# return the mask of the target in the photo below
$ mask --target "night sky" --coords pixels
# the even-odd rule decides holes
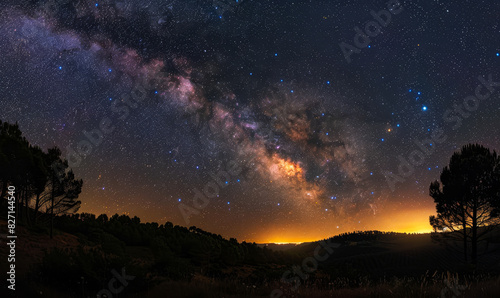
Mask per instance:
[[[436,211],[428,190],[455,150],[472,141],[493,149],[500,149],[500,86],[499,1],[378,1],[134,0],[61,0],[43,1],[13,0],[0,3],[0,120],[18,123],[29,141],[46,149],[55,145],[63,150],[77,176],[84,180],[81,212],[137,215],[141,220],[192,226],[241,241],[270,242],[303,242],[355,230],[377,230],[411,232],[431,231],[427,217]]]

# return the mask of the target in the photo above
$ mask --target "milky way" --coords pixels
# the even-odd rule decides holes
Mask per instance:
[[[495,71],[499,62],[497,3],[485,0],[480,8],[472,4],[401,2],[391,21],[369,45],[346,61],[340,42],[352,43],[356,25],[361,28],[374,18],[370,12],[386,9],[385,2],[295,1],[119,1],[56,0],[50,1],[9,1],[1,5],[1,62],[2,120],[18,122],[28,139],[44,148],[60,146],[77,175],[84,180],[81,212],[137,215],[145,221],[191,225],[240,240],[261,241],[305,241],[351,230],[374,229],[413,231],[429,229],[426,220],[433,210],[432,199],[427,195],[430,182],[436,179],[453,151],[467,142],[478,142],[498,150],[498,95],[486,100],[455,129],[443,115],[475,90],[479,76],[500,78]],[[398,174],[398,166],[418,148],[418,142],[429,138],[435,130],[443,128],[448,140],[433,145],[432,152],[408,175]],[[397,223],[416,211],[424,211],[410,224]],[[400,175],[395,185],[390,175]]]

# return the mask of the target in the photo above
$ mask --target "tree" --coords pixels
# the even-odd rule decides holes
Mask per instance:
[[[33,166],[30,172],[32,191],[35,198],[35,203],[33,217],[33,222],[37,223],[38,213],[41,206],[41,196],[45,189],[48,181],[48,171],[47,166],[45,163],[45,154],[40,147],[30,147],[33,158]],[[28,199],[25,203],[26,206],[27,214],[28,216],[29,204]]]
[[[74,173],[68,167],[68,162],[61,157],[61,150],[56,147],[49,149],[46,154],[41,148],[31,145],[22,134],[17,123],[11,124],[0,120],[0,199],[5,197],[8,186],[15,186],[16,192],[16,209],[18,221],[22,222],[25,218],[26,223],[31,224],[30,220],[36,224],[41,210],[51,214],[51,236],[53,216],[69,212],[75,212],[79,207],[81,202],[77,200],[84,181],[76,179]],[[33,217],[29,216],[32,210]]]
[[[69,169],[67,160],[61,158],[61,150],[55,147],[48,150],[46,163],[50,165],[48,173],[48,185],[46,189],[49,204],[51,220],[50,231],[50,237],[53,238],[53,220],[54,216],[70,212],[75,212],[79,209],[81,202],[77,200],[82,188],[83,182],[82,180],[76,180],[73,171]]]
[[[470,243],[471,250],[470,254],[472,263],[476,263],[478,243],[487,239],[489,232],[500,224],[499,210],[500,190],[500,160],[496,152],[477,144],[468,144],[463,147],[451,157],[449,165],[443,169],[439,181],[432,182],[428,191],[436,204],[437,216],[430,216],[430,223],[436,231],[443,231],[433,235],[438,241],[456,240],[463,241],[463,252],[465,261],[468,262],[468,248]]]
[[[28,162],[29,152],[27,146],[17,123],[15,124],[10,124],[0,120],[0,179],[2,184],[0,197],[2,198],[6,197],[8,185],[11,185],[16,187],[16,213],[19,212],[20,197],[18,192],[21,190],[21,184],[24,174],[28,172]]]

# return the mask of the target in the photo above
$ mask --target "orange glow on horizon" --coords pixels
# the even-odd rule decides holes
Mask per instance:
[[[429,223],[429,215],[435,214],[435,207],[432,201],[415,206],[410,204],[402,205],[397,202],[386,202],[384,208],[379,208],[375,215],[370,209],[365,213],[351,214],[350,216],[339,214],[334,217],[323,217],[315,211],[308,211],[301,214],[300,221],[293,225],[293,219],[297,216],[294,212],[289,215],[291,221],[274,221],[263,226],[255,226],[251,229],[235,225],[225,231],[209,224],[201,224],[193,221],[190,225],[194,225],[206,231],[220,235],[227,239],[236,238],[240,242],[245,241],[251,243],[275,243],[279,244],[313,242],[333,237],[340,234],[357,231],[365,231],[374,230],[386,232],[411,233],[429,233],[433,231]],[[160,224],[170,221],[175,225],[188,226],[180,219],[165,217],[163,209],[158,209],[153,212],[149,210],[137,209],[133,212],[126,212],[134,207],[124,205],[119,208],[113,205],[109,208],[96,208],[84,202],[80,211],[93,213],[97,216],[105,212],[109,217],[116,213],[121,214],[127,214],[132,217],[137,216],[141,218],[141,222],[156,222]],[[288,169],[295,170],[295,166],[288,165]],[[194,221],[200,217],[193,217]],[[311,197],[315,196],[311,192]]]
[[[248,242],[285,244],[286,243],[296,243],[313,242],[333,237],[345,233],[357,231],[364,231],[375,230],[383,232],[410,233],[431,233],[433,230],[429,223],[429,215],[436,213],[434,208],[431,204],[428,208],[422,207],[414,209],[396,209],[388,208],[378,213],[376,217],[366,220],[365,224],[362,229],[352,226],[346,226],[340,229],[336,229],[333,225],[331,229],[319,231],[317,224],[313,223],[303,226],[298,229],[291,230],[283,229],[273,229],[265,231],[261,237],[255,237],[258,239],[246,240]]]

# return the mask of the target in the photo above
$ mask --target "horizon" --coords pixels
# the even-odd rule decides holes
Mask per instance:
[[[137,214],[132,215],[128,212],[123,213],[118,215],[138,216],[143,222],[155,222],[159,224],[163,224],[168,221],[172,222],[175,225],[183,226],[187,228],[191,226],[195,226],[209,232],[222,235],[225,239],[234,238],[241,242],[242,241],[260,243],[299,243],[315,241],[332,237],[344,233],[354,231],[368,231],[372,230],[403,233],[424,233],[433,231],[432,227],[429,223],[429,216],[435,214],[435,208],[433,202],[428,214],[419,210],[405,210],[393,218],[398,223],[387,223],[383,225],[368,227],[364,226],[360,229],[354,228],[350,230],[343,227],[342,228],[332,227],[332,232],[326,231],[314,237],[307,237],[293,238],[294,236],[285,239],[283,236],[262,236],[263,239],[241,238],[234,234],[227,234],[217,231],[209,230],[201,226],[194,224],[187,225],[182,221],[176,222],[163,218],[161,220],[150,219],[146,216],[142,217]],[[80,213],[84,212],[98,215],[103,213],[88,212],[90,211],[84,209],[79,211]],[[417,216],[419,217],[417,221],[409,221],[408,218],[414,218],[411,216]],[[283,230],[276,232],[272,232],[274,235],[283,233]],[[108,217],[114,215],[115,213],[106,214]],[[303,232],[306,234],[311,232],[307,230]],[[296,231],[287,231],[290,233],[296,233]],[[432,198],[429,197],[431,202]]]
[[[0,169],[1,235],[8,244],[0,246],[8,287],[1,288],[19,297],[164,297],[166,292],[171,297],[431,297],[460,296],[495,297],[500,291],[500,88],[499,0],[470,1],[386,0],[358,1],[316,0],[7,0],[0,2]]]
[[[29,4],[24,8],[8,5],[0,21],[5,46],[0,49],[3,57],[0,88],[4,95],[0,120],[18,124],[26,139],[46,150],[56,145],[78,178],[83,180],[80,211],[98,214],[133,213],[145,220],[195,226],[220,234],[253,241],[300,242],[350,230],[378,229],[412,232],[430,229],[429,216],[437,213],[428,186],[438,178],[452,155],[467,143],[479,143],[492,150],[500,149],[500,139],[492,128],[499,127],[496,101],[487,99],[497,96],[496,64],[500,61],[500,50],[473,35],[458,34],[453,25],[441,26],[455,22],[455,16],[485,13],[469,3],[442,14],[440,3],[422,3],[428,13],[425,28],[440,28],[449,41],[436,44],[436,35],[415,34],[423,25],[415,3],[383,2],[376,4],[327,2],[267,3],[268,10],[249,0],[221,6],[221,10],[192,1],[177,2],[167,7],[163,1],[155,0],[146,5],[117,5],[84,0],[68,11],[68,20],[49,8]],[[382,24],[384,33],[370,38],[369,46],[358,47],[363,36],[355,30],[357,23]],[[461,22],[481,32],[492,29],[484,19],[470,25],[465,17]],[[462,71],[449,70],[449,55],[462,58]],[[474,45],[474,49],[466,52],[450,47],[450,43]],[[142,24],[132,31],[122,27],[128,22]],[[238,12],[246,20],[241,22],[232,14]],[[296,22],[289,22],[286,16],[296,17]],[[480,100],[470,101],[478,91]],[[87,27],[79,24],[91,20]],[[140,14],[140,22],[132,16]]]
[[[245,239],[240,239],[232,235],[224,235],[220,234],[224,239],[236,238],[239,242],[243,242],[261,244],[275,244],[279,245],[290,244],[300,244],[304,243],[315,242],[335,237],[344,233],[356,232],[377,231],[387,233],[392,232],[396,233],[417,234],[425,234],[433,232],[433,228],[429,225],[430,228],[426,230],[415,230],[411,229],[399,230],[388,230],[376,229],[354,230],[349,230],[341,232],[335,233],[325,237],[315,238],[311,238],[305,239],[301,241],[293,241],[279,240],[264,242]],[[125,213],[121,214],[115,213],[119,215],[126,215],[132,218],[136,216],[141,219],[141,223],[156,223],[161,226],[167,222],[149,221],[145,220],[139,216],[131,214]],[[188,228],[191,226],[185,226],[181,224],[177,224],[174,222],[170,222],[175,226],[177,225],[183,227]],[[209,230],[201,229],[205,231],[216,234],[219,234]],[[89,213],[97,217],[102,214]],[[116,214],[106,214],[108,218]],[[89,212],[77,212],[80,214]],[[201,227],[195,226],[199,229]]]

